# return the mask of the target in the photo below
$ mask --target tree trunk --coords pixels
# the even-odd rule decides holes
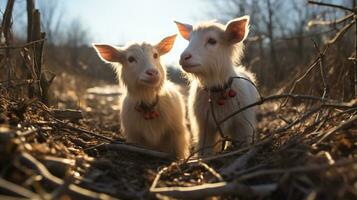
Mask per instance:
[[[274,33],[273,28],[274,30],[273,23],[273,12],[271,4],[271,0],[267,0],[268,14],[268,25],[267,23],[268,33],[269,45],[271,60],[272,68],[274,72],[275,76],[274,79],[276,80],[280,80],[280,74],[281,74],[279,65],[278,64],[276,57],[276,50],[274,44]],[[273,81],[274,83],[277,81]]]

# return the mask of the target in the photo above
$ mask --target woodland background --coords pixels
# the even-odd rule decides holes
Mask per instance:
[[[224,23],[232,18],[248,14],[251,18],[250,34],[247,40],[243,64],[257,75],[261,99],[252,106],[259,106],[258,127],[254,143],[247,147],[235,146],[218,155],[202,159],[191,157],[187,160],[172,162],[161,152],[151,151],[125,143],[120,132],[118,98],[120,94],[112,69],[100,60],[90,45],[93,36],[78,18],[64,22],[62,16],[67,13],[61,6],[61,1],[8,0],[1,11],[0,48],[0,198],[55,199],[113,199],[117,198],[138,199],[174,197],[184,199],[214,197],[225,199],[235,198],[254,199],[355,199],[357,195],[356,149],[357,145],[356,113],[357,47],[357,0],[310,1],[300,0],[234,0],[204,1],[207,5],[203,10],[207,15],[207,19],[216,18]],[[178,66],[168,66],[169,79],[181,85],[185,92],[187,85]],[[236,110],[235,115],[243,110]]]

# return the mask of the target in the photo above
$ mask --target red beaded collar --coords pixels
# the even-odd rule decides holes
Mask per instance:
[[[208,88],[204,88],[205,91],[207,91],[211,93],[220,93],[220,96],[218,100],[217,99],[217,104],[222,106],[223,105],[224,105],[226,100],[228,100],[228,98],[232,98],[236,96],[237,94],[235,90],[231,88],[231,86],[233,82],[234,77],[230,77],[228,81],[222,86],[215,86]]]
[[[141,101],[136,104],[135,109],[137,111],[140,113],[142,113],[143,118],[146,120],[151,120],[156,118],[160,116],[160,114],[155,108],[159,100],[158,95],[156,95],[156,99],[155,100],[152,104],[148,104]]]

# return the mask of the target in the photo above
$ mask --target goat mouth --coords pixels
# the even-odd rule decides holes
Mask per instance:
[[[184,70],[189,69],[187,70],[198,67],[201,65],[199,64],[196,64],[192,65],[182,65],[182,67]]]
[[[158,84],[159,80],[158,78],[153,78],[155,79],[140,79],[140,81],[146,85],[149,85],[154,86]]]

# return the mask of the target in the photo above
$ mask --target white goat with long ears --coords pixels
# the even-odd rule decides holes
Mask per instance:
[[[217,127],[214,117],[219,121],[236,110],[257,100],[258,93],[253,83],[255,79],[254,75],[241,66],[235,67],[235,63],[239,65],[243,52],[243,41],[247,37],[249,29],[249,16],[245,16],[232,20],[225,25],[213,21],[201,23],[195,26],[178,22],[175,21],[181,35],[185,39],[189,41],[189,45],[180,56],[180,64],[187,73],[191,83],[188,102],[188,109],[192,132],[198,145],[200,155],[210,155],[219,151],[221,136],[228,138],[236,142],[248,143],[252,141],[254,134],[256,123],[255,108],[250,108],[226,121]]]
[[[140,44],[136,43],[123,47],[115,47],[104,44],[93,44],[102,60],[113,64],[119,79],[126,88],[126,92],[121,99],[121,111],[120,116],[122,129],[128,142],[144,146],[153,149],[169,153],[177,158],[184,158],[188,156],[189,152],[189,133],[186,127],[185,118],[185,109],[182,97],[173,84],[166,80],[166,71],[160,61],[160,56],[168,53],[171,49],[175,41],[176,35],[165,38],[156,45],[151,45],[145,42]]]

